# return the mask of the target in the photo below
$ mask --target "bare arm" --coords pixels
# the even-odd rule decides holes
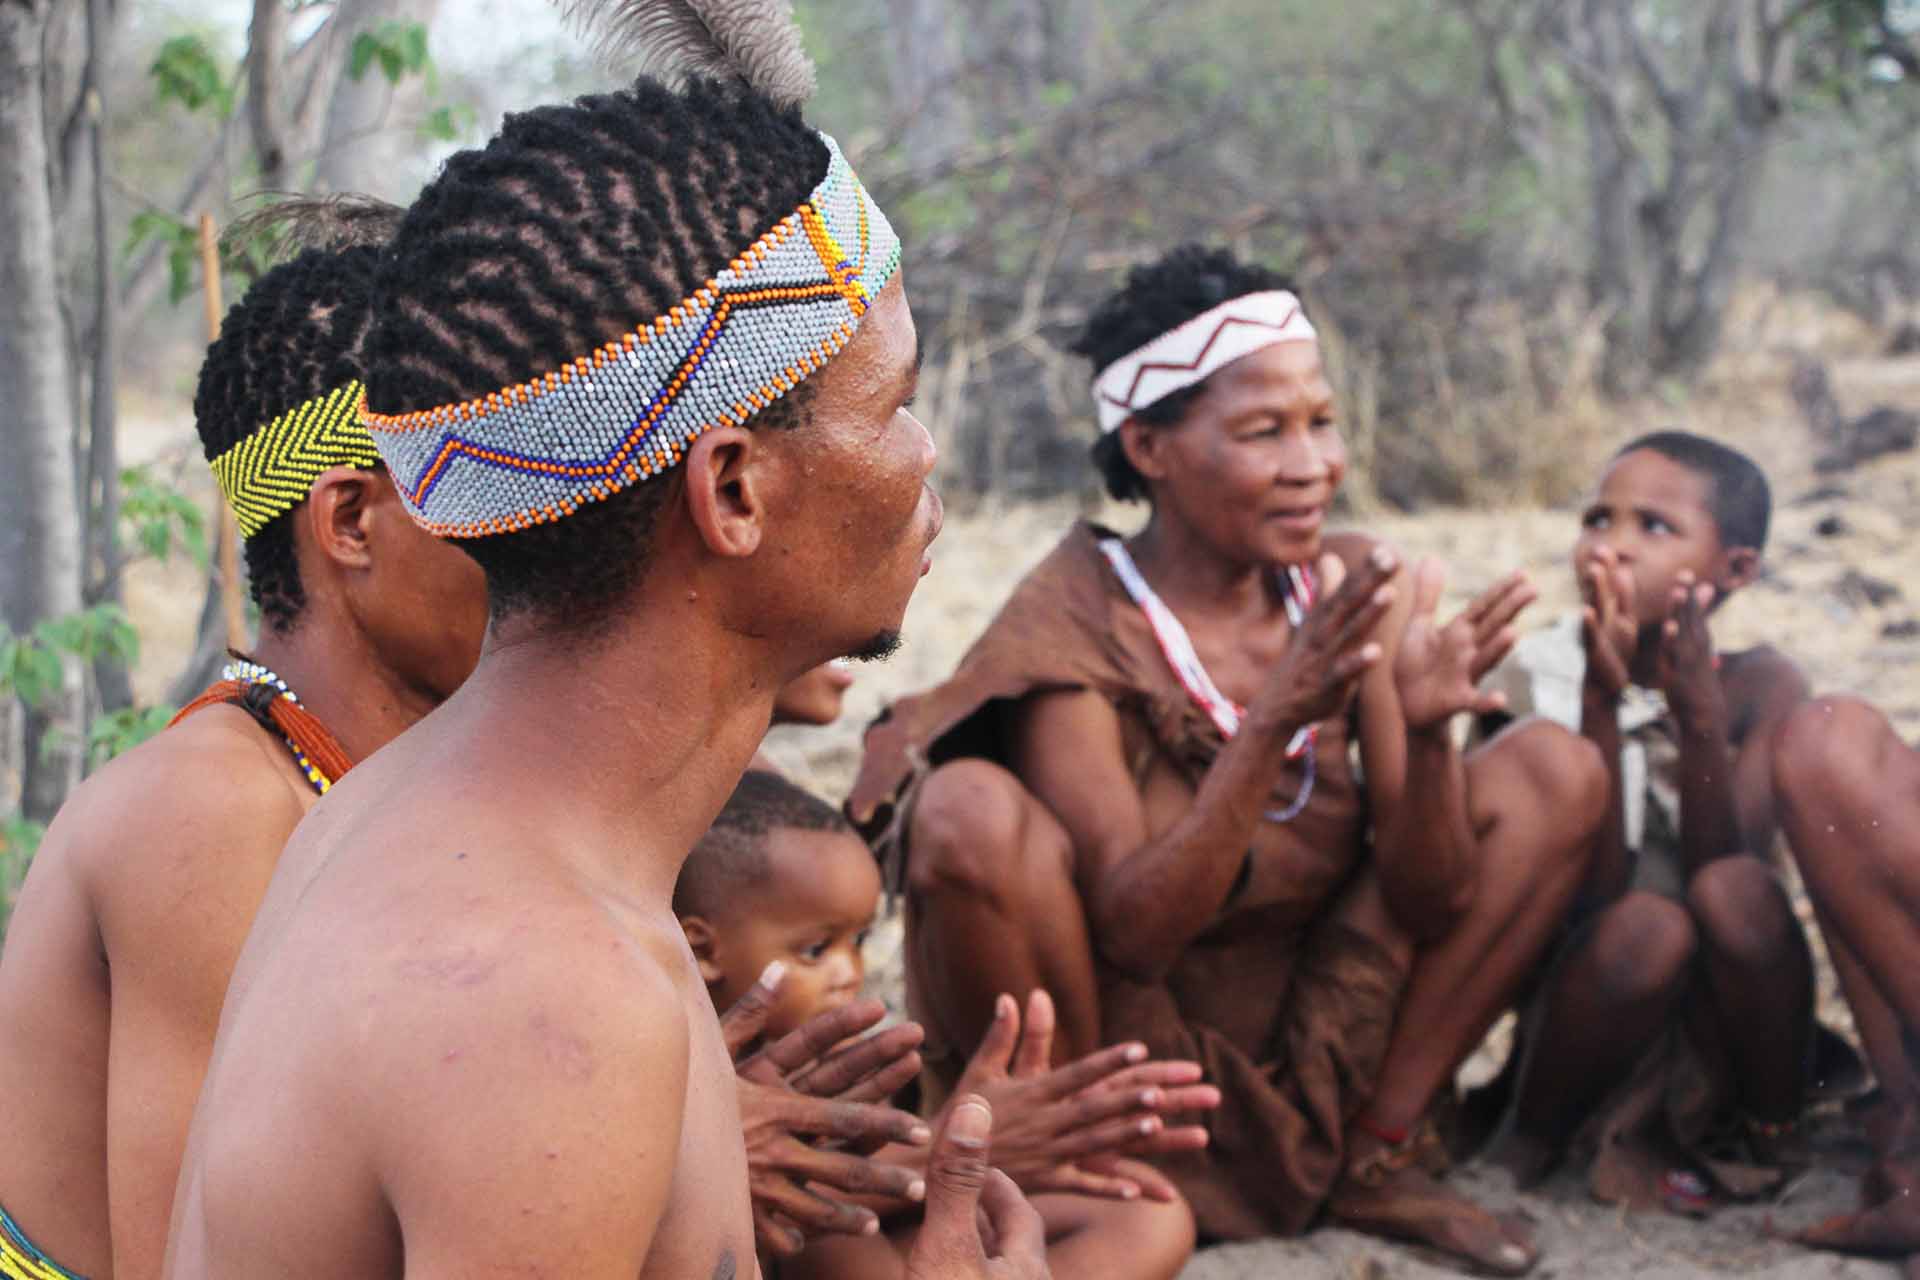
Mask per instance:
[[[272,746],[249,724],[239,742],[205,724],[180,729],[178,748],[146,762],[140,794],[102,797],[116,813],[93,821],[90,878],[112,985],[107,1109],[109,1207],[116,1280],[150,1280],[161,1272],[174,1193],[196,1100],[210,1059],[225,992],[280,851],[304,811],[281,767],[256,747]]]
[[[1020,709],[1013,736],[1016,773],[1065,826],[1087,869],[1081,887],[1096,945],[1113,964],[1148,978],[1163,973],[1223,906],[1283,766],[1286,746],[1298,728],[1324,719],[1343,708],[1359,675],[1379,659],[1380,648],[1369,639],[1391,601],[1392,557],[1369,558],[1314,610],[1202,780],[1192,804],[1168,830],[1155,837],[1126,762],[1118,714],[1103,698],[1087,691],[1033,696]]]
[[[1630,680],[1629,668],[1638,642],[1634,579],[1610,548],[1602,546],[1582,573],[1582,636],[1586,659],[1581,692],[1581,733],[1598,747],[1608,772],[1609,786],[1607,812],[1583,893],[1594,906],[1608,903],[1625,893],[1633,872],[1631,853],[1626,844],[1621,735],[1618,720],[1621,696]]]
[[[1429,559],[1414,570],[1411,585],[1384,626],[1386,657],[1362,686],[1362,745],[1374,818],[1376,858],[1383,894],[1396,919],[1418,940],[1431,940],[1451,929],[1472,900],[1478,861],[1463,759],[1451,733],[1451,720],[1460,713],[1498,710],[1502,695],[1481,693],[1477,684],[1511,648],[1516,637],[1511,622],[1536,594],[1523,574],[1511,574],[1476,599],[1443,627],[1435,617],[1444,584],[1444,569]]]
[[[1767,651],[1752,656],[1736,690],[1719,670],[1707,624],[1713,588],[1684,581],[1675,591],[1661,635],[1659,679],[1677,723],[1680,751],[1680,831],[1683,855],[1690,872],[1719,858],[1742,852],[1764,854],[1772,839],[1770,744],[1774,727],[1807,695],[1805,680],[1791,663]],[[1736,713],[1745,722],[1737,754],[1734,743]]]
[[[556,955],[535,958],[496,980],[481,1001],[447,1001],[418,1010],[404,1046],[377,1065],[366,1092],[389,1103],[379,1122],[378,1173],[402,1240],[407,1280],[460,1280],[509,1268],[518,1274],[633,1280],[648,1262],[674,1187],[688,1096],[690,1032],[684,1005],[661,964],[607,966],[605,946],[570,949],[579,965]],[[452,1070],[440,1066],[440,1045],[451,1042],[486,1048],[463,1053]],[[714,1189],[713,1217],[724,1221],[734,1188]],[[542,1013],[530,1034],[529,1008]],[[735,1258],[745,1272],[751,1259]]]

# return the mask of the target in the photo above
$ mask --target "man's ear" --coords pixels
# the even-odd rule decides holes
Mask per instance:
[[[1760,553],[1752,547],[1735,547],[1725,551],[1723,557],[1721,581],[1716,594],[1716,604],[1735,591],[1751,584],[1760,576],[1762,561]]]
[[[368,525],[376,497],[374,487],[382,482],[377,471],[343,466],[327,469],[313,483],[302,511],[313,546],[320,555],[346,569],[366,569],[371,563]]]
[[[720,556],[745,557],[757,550],[765,531],[767,451],[749,430],[734,425],[710,429],[689,444],[683,464],[687,507],[695,528],[709,551]]]
[[[680,924],[698,966],[703,982],[709,985],[717,984],[725,978],[720,955],[721,946],[718,934],[704,917],[690,915],[680,917]]]
[[[1135,470],[1145,479],[1154,480],[1164,479],[1167,469],[1165,462],[1161,455],[1164,449],[1166,433],[1156,430],[1136,417],[1128,416],[1116,429],[1120,434],[1120,444],[1124,455]]]

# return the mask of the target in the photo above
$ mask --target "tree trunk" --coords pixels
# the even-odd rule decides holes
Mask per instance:
[[[910,172],[928,172],[966,141],[966,121],[958,86],[959,54],[949,6],[944,0],[892,0],[886,15],[892,56],[888,62],[890,115]]]
[[[402,122],[412,117],[407,107],[425,93],[424,81],[415,76],[392,86],[376,65],[369,67],[358,81],[343,75],[335,86],[328,111],[319,160],[316,186],[325,191],[349,191],[402,200],[407,196],[407,160],[417,149],[417,141]],[[337,25],[339,57],[349,57],[354,36],[392,21],[431,23],[440,0],[340,0],[332,21]]]
[[[17,634],[29,631],[37,622],[77,611],[81,606],[82,556],[72,444],[76,418],[60,295],[43,100],[42,38],[50,7],[48,0],[12,0],[0,5],[0,299],[0,403],[8,406],[10,457],[0,472],[0,615]],[[68,660],[63,690],[38,715],[30,716],[22,760],[22,807],[29,818],[46,821],[77,778],[84,749],[78,725],[79,666]]]
[[[120,504],[117,441],[117,293],[113,270],[112,226],[107,200],[106,160],[107,100],[113,15],[109,0],[86,0],[88,23],[91,209],[94,265],[94,340],[92,353],[86,480],[86,549],[98,576],[96,586],[87,592],[88,603],[121,603],[124,560],[119,534]],[[128,667],[108,654],[94,661],[94,687],[103,711],[131,706],[133,695]]]

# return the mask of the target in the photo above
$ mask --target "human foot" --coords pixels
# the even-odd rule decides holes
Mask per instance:
[[[1908,1258],[1920,1253],[1920,1172],[1907,1163],[1881,1162],[1863,1181],[1863,1201],[1869,1206],[1858,1213],[1835,1216],[1792,1235],[1792,1240],[1812,1248],[1887,1257]],[[1908,1266],[1910,1276],[1915,1268]]]
[[[1418,1152],[1410,1142],[1396,1148],[1369,1134],[1353,1138],[1348,1167],[1327,1201],[1329,1218],[1355,1231],[1428,1245],[1481,1272],[1505,1276],[1525,1275],[1538,1261],[1538,1252],[1528,1234],[1519,1224],[1508,1224],[1436,1180],[1417,1164]]]

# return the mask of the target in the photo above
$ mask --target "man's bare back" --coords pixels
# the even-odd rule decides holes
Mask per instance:
[[[361,768],[290,845],[239,967],[181,1188],[170,1269],[177,1275],[221,1275],[264,1270],[318,1277],[452,1272],[489,1257],[537,1272],[715,1276],[750,1272],[755,1236],[743,1188],[746,1174],[731,1064],[700,979],[670,914],[641,888],[584,874],[583,830],[534,802],[536,787],[501,777],[457,744],[458,724],[431,721]]]
[[[0,1094],[14,1100],[4,1167],[0,1165],[0,1203],[40,1249],[71,1270],[97,1277],[114,1274],[114,1249],[158,1267],[179,1149],[218,1018],[224,985],[281,846],[313,799],[287,755],[242,710],[220,707],[206,711],[114,762],[76,793],[49,830],[21,893],[0,972]]]

